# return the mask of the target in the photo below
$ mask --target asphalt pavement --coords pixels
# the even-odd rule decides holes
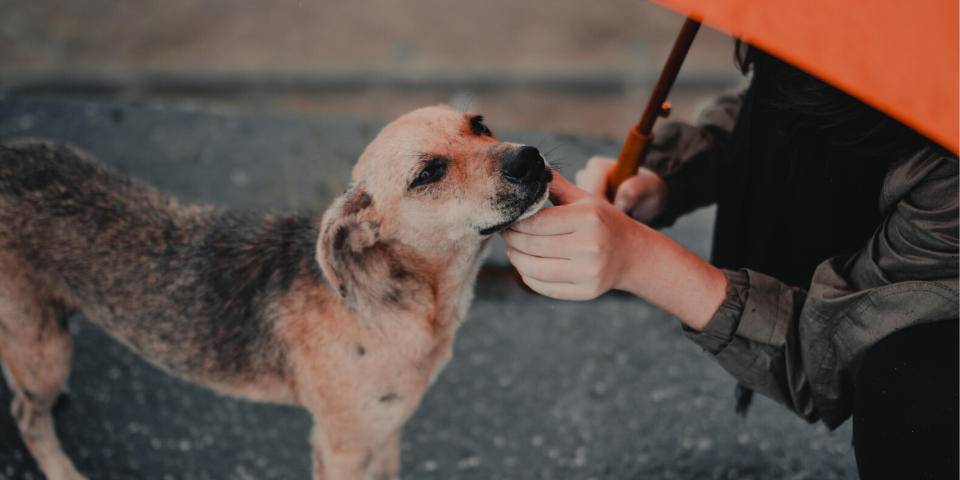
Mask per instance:
[[[832,433],[820,424],[808,424],[771,400],[758,397],[746,418],[734,414],[734,381],[694,344],[683,337],[677,320],[637,298],[612,292],[590,302],[558,301],[520,291],[509,277],[501,242],[496,244],[477,285],[478,296],[457,336],[454,357],[403,431],[401,479],[754,479],[857,479],[849,422]],[[386,121],[315,114],[222,114],[166,109],[99,99],[12,96],[0,99],[0,142],[26,138],[56,139],[77,145],[112,167],[186,199],[262,209],[324,208],[347,185],[351,165]],[[222,396],[163,374],[78,316],[69,320],[75,350],[68,392],[56,410],[57,431],[67,453],[90,479],[310,479],[309,416],[299,408],[259,404]],[[619,148],[615,142],[539,132],[498,131],[496,117],[486,121],[502,139],[536,145],[569,177],[593,154],[615,155]],[[5,406],[0,409],[0,480],[43,478],[22,442]],[[708,255],[714,209],[701,209],[664,232],[703,257]],[[11,390],[0,382],[0,406],[11,402]]]

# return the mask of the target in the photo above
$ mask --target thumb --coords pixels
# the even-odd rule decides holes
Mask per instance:
[[[557,206],[572,203],[582,198],[589,196],[589,194],[572,184],[554,170],[553,173],[553,179],[549,185],[549,197],[552,203]]]

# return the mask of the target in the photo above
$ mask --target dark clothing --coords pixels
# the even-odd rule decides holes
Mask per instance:
[[[908,328],[881,340],[867,352],[855,382],[855,403],[853,417],[853,440],[860,480],[893,479],[956,479],[960,470],[957,453],[960,449],[957,426],[960,422],[957,380],[960,375],[958,359],[958,321],[954,319]]]
[[[798,114],[789,111],[780,85],[790,81],[797,69],[759,51],[753,64],[754,76],[722,159],[719,180],[726,187],[717,191],[718,209],[711,261],[718,268],[755,270],[771,276],[791,286],[807,288],[817,266],[825,259],[859,250],[883,219],[876,206],[885,174],[892,159],[890,153],[879,155],[865,154],[838,143],[830,133],[796,126]]]
[[[762,85],[774,80],[756,71],[751,102],[739,110],[744,94],[724,95],[701,115],[696,126],[670,122],[657,130],[646,164],[663,178],[668,188],[668,207],[654,224],[665,225],[689,210],[720,200],[717,230],[717,261],[727,267],[728,297],[702,332],[687,331],[687,335],[713,355],[716,360],[741,383],[785,405],[810,422],[820,419],[831,429],[848,419],[854,407],[854,379],[868,349],[888,335],[911,326],[956,317],[960,296],[958,273],[960,266],[960,200],[957,157],[934,147],[906,151],[899,147],[872,153],[876,162],[871,164],[861,151],[839,148],[828,138],[794,137],[796,123],[765,109],[776,106],[773,87]],[[731,134],[735,120],[745,122],[747,130]],[[725,158],[724,151],[744,151],[745,158]]]

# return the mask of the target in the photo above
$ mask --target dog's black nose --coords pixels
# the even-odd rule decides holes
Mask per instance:
[[[502,170],[502,177],[509,182],[516,184],[525,184],[539,181],[545,169],[545,165],[542,157],[536,147],[525,146],[520,148],[508,159],[504,163]]]

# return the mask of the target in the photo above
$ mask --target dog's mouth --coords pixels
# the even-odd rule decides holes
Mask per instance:
[[[505,210],[517,212],[508,220],[486,228],[479,229],[479,235],[486,236],[499,232],[506,229],[512,225],[535,214],[547,201],[549,190],[549,183],[553,178],[552,170],[547,167],[540,182],[538,182],[538,189],[534,195],[522,197],[515,203],[503,209]]]

